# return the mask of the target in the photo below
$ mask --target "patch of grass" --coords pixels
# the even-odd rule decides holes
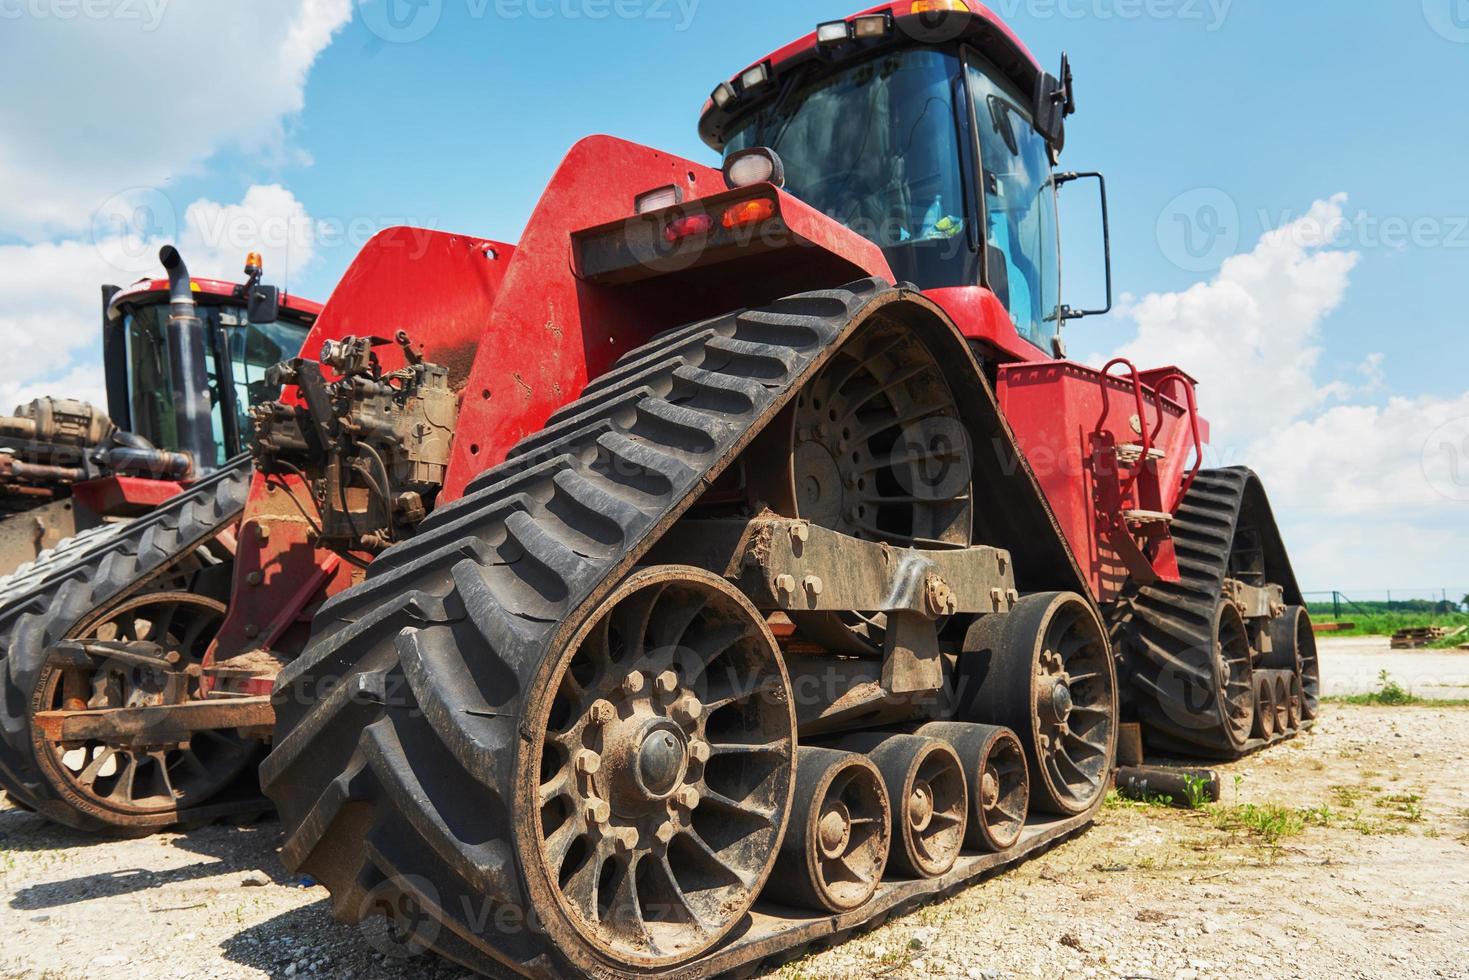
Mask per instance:
[[[1202,810],[1208,801],[1208,792],[1209,780],[1205,777],[1185,774],[1183,778],[1185,782],[1185,804],[1189,810]]]
[[[1249,803],[1224,807],[1216,807],[1212,812],[1215,824],[1218,829],[1231,832],[1241,832],[1273,849],[1280,841],[1300,835],[1310,822],[1319,822],[1313,811],[1291,808],[1272,803],[1259,804]]]
[[[1433,699],[1419,697],[1400,685],[1385,669],[1379,673],[1379,686],[1377,690],[1363,694],[1330,696],[1322,699],[1327,702],[1362,706],[1409,706],[1447,708],[1469,708],[1469,700]]]
[[[1339,621],[1353,624],[1353,629],[1330,633],[1329,636],[1390,636],[1398,630],[1438,626],[1452,629],[1462,626],[1469,626],[1469,614],[1461,613],[1437,614],[1429,613],[1379,612],[1365,612],[1355,615],[1348,613],[1339,620],[1334,620],[1329,616],[1312,616],[1317,623],[1334,622]],[[1459,642],[1465,642],[1461,635]]]
[[[1125,796],[1114,790],[1110,790],[1104,798],[1103,808],[1113,810],[1131,809],[1138,810],[1145,810],[1159,808],[1170,808],[1173,803],[1173,797],[1167,794],[1147,794],[1144,798],[1140,799]]]
[[[1375,802],[1378,808],[1389,811],[1388,819],[1411,823],[1424,822],[1424,813],[1421,805],[1422,797],[1416,794],[1394,794],[1381,797]]]

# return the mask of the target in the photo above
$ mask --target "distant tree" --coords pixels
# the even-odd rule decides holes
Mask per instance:
[[[1469,594],[1467,594],[1462,598],[1461,604],[1467,613],[1469,611]]]

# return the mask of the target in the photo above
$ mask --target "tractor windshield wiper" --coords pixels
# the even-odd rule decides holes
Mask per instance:
[[[777,149],[777,145],[795,118],[794,112],[782,121],[773,141],[767,141],[766,137],[770,124],[779,118],[801,80],[809,73],[814,64],[809,62],[788,76],[768,114],[763,115],[757,132],[756,145]]]

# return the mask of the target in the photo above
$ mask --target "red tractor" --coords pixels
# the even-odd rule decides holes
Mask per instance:
[[[261,283],[262,263],[254,253],[247,259],[243,284],[191,276],[176,250],[163,253],[168,279],[143,279],[125,288],[103,286],[102,346],[108,401],[106,414],[84,401],[40,398],[0,421],[0,507],[0,568],[0,651],[9,652],[19,640],[22,657],[0,656],[0,669],[11,692],[26,683],[25,644],[48,642],[34,631],[38,625],[72,620],[74,629],[117,632],[136,640],[137,621],[120,625],[135,608],[122,598],[140,576],[144,581],[166,568],[167,537],[178,530],[177,513],[202,495],[212,501],[221,481],[248,475],[249,410],[280,393],[266,385],[265,373],[283,357],[297,350],[322,307]],[[0,748],[0,785],[21,805],[44,808],[47,796],[33,792],[34,782],[16,778],[7,750]],[[31,735],[29,712],[18,706],[0,711],[6,734],[19,740]],[[119,699],[119,693],[105,684],[79,699],[96,708]],[[213,572],[227,587],[229,567]],[[102,610],[113,618],[105,623],[91,621]]]
[[[1064,322],[1087,314],[1061,302],[1057,192],[1086,176],[1056,170],[1074,100],[1070,68],[1049,75],[995,15],[970,0],[905,0],[825,25],[716,87],[699,123],[723,170],[605,136],[578,143],[553,177],[517,245],[405,228],[382,232],[358,255],[296,356],[269,375],[286,394],[253,410],[255,471],[236,526],[237,479],[165,542],[160,571],[86,614],[47,621],[20,647],[36,669],[5,692],[21,737],[7,737],[4,756],[56,818],[81,827],[145,830],[247,806],[257,752],[270,741],[259,781],[284,820],[284,863],[326,884],[342,919],[387,914],[407,928],[406,942],[487,972],[614,976],[736,972],[828,942],[1009,864],[1087,825],[1099,808],[1124,730],[1170,750],[1232,758],[1294,732],[1315,706],[1310,626],[1260,483],[1248,470],[1202,471],[1207,432],[1185,372],[1115,363],[1100,371],[1061,359]],[[137,622],[191,614],[189,631],[90,632],[74,622]]]

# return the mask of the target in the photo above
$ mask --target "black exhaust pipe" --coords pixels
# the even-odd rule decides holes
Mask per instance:
[[[164,246],[160,252],[160,260],[168,273],[170,288],[170,312],[166,330],[179,450],[188,454],[193,460],[195,478],[217,469],[217,451],[214,439],[207,362],[209,346],[203,321],[198,317],[189,272],[179,252],[172,246]]]

